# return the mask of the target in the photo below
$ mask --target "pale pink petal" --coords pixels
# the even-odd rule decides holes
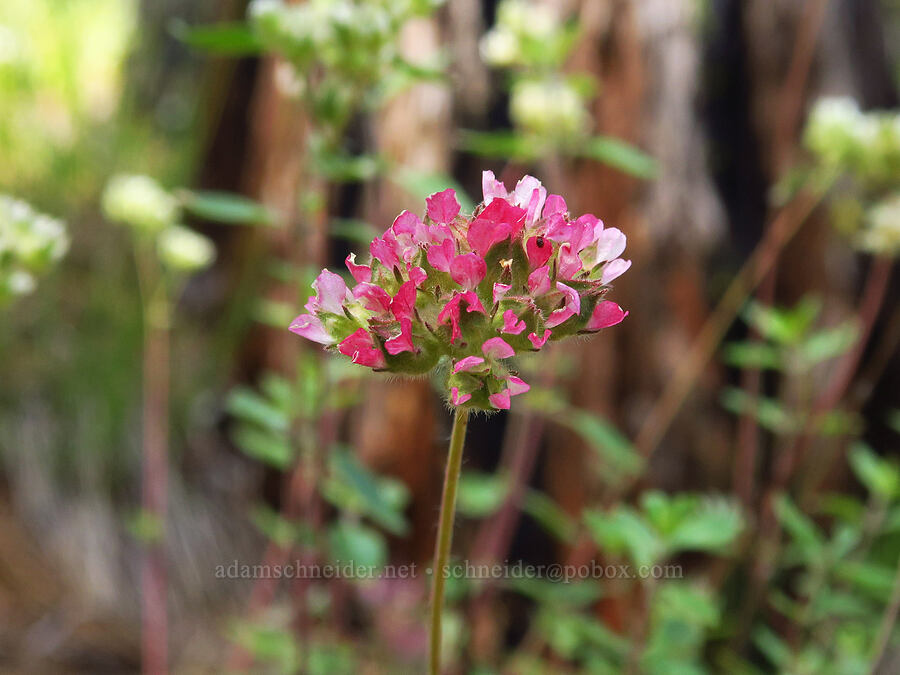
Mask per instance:
[[[504,390],[504,391],[494,394],[489,395],[489,400],[492,406],[497,409],[508,410],[511,404],[509,390]]]
[[[549,218],[554,215],[560,215],[565,216],[568,210],[566,202],[560,195],[549,194],[546,199],[542,214],[544,218]]]
[[[370,367],[376,369],[385,368],[386,362],[383,353],[375,346],[371,335],[365,329],[360,328],[340,343],[339,348],[340,353],[351,357],[352,362],[361,365]]]
[[[585,327],[586,331],[597,331],[620,323],[628,316],[628,312],[623,310],[619,305],[611,301],[603,301],[598,303],[593,312],[590,319]]]
[[[558,261],[558,276],[567,280],[572,279],[582,268],[582,261],[577,252],[570,242],[565,242],[559,246]]]
[[[601,281],[602,284],[607,284],[619,277],[631,267],[631,260],[626,260],[618,258],[607,263],[603,270]]]
[[[526,223],[531,224],[541,217],[541,213],[548,193],[539,180],[531,176],[526,175],[518,182],[514,191],[514,198],[516,205],[527,210]]]
[[[557,282],[557,289],[563,292],[565,297],[565,304],[563,308],[552,311],[545,324],[551,328],[558,326],[570,318],[580,313],[580,296],[576,290],[560,282]]]
[[[515,376],[509,376],[507,380],[508,390],[511,396],[513,396],[525,393],[532,387],[521,379]]]
[[[414,311],[417,291],[415,282],[411,281],[407,281],[402,284],[391,301],[390,307],[392,312],[397,319],[411,319]]]
[[[354,287],[352,293],[354,298],[362,304],[366,310],[377,313],[389,312],[391,305],[391,296],[381,287],[367,282],[363,282]]]
[[[429,264],[435,269],[439,271],[446,272],[450,272],[450,265],[455,255],[455,247],[453,239],[444,239],[441,244],[433,244],[427,250],[426,256]]]
[[[447,239],[453,239],[453,232],[446,224],[438,224],[427,227],[427,236],[428,240],[427,243],[432,244],[439,244]]]
[[[319,318],[311,314],[301,314],[292,321],[289,328],[290,331],[312,341],[326,345],[332,344],[337,341],[329,335]]]
[[[478,366],[485,363],[485,359],[477,356],[469,356],[462,359],[456,363],[452,372],[457,373],[463,371],[470,371],[474,369]]]
[[[534,347],[535,349],[539,349],[543,347],[546,343],[550,337],[552,333],[550,329],[546,329],[544,333],[543,337],[538,337],[535,332],[530,333],[527,337]]]
[[[434,193],[426,199],[427,214],[435,223],[444,224],[452,222],[458,214],[461,208],[456,196],[455,190],[449,188],[441,192]]]
[[[360,282],[370,282],[372,275],[371,267],[364,265],[360,265],[356,264],[356,258],[355,253],[350,253],[345,260],[345,264],[355,281]]]
[[[525,330],[526,326],[525,322],[521,320],[518,320],[513,310],[509,309],[503,313],[504,324],[502,332],[517,335],[521,334]]]
[[[324,268],[312,285],[317,294],[317,302],[318,306],[322,311],[343,315],[343,303],[349,293],[346,284],[340,275],[333,273]]]
[[[408,265],[408,278],[414,283],[416,287],[420,286],[427,278],[427,272],[421,267]]]
[[[549,265],[545,265],[531,272],[528,278],[528,287],[532,296],[539,296],[548,293],[551,289],[551,283],[549,273],[550,270]]]
[[[493,286],[493,303],[499,303],[511,288],[510,284],[495,283]]]
[[[402,318],[399,320],[401,333],[389,339],[385,343],[385,348],[389,354],[394,355],[404,352],[414,352],[415,350],[412,340],[411,320],[407,318]]]
[[[595,265],[618,258],[626,247],[626,236],[617,228],[607,228],[602,231],[597,242],[597,249],[594,264]]]
[[[553,253],[553,246],[550,240],[546,239],[541,236],[529,238],[526,242],[525,249],[530,268],[533,269],[545,265]]]
[[[482,257],[474,253],[469,253],[455,256],[450,266],[450,274],[452,279],[457,283],[470,290],[475,288],[485,276],[487,270],[485,261]]]
[[[496,196],[505,200],[508,194],[504,184],[496,179],[493,171],[483,171],[482,182],[484,202],[486,206],[490,204]]]
[[[483,343],[482,348],[483,353],[489,358],[495,358],[500,359],[505,358],[509,358],[515,355],[514,349],[500,337],[495,337],[487,340]]]
[[[461,405],[467,401],[471,399],[471,394],[460,394],[458,387],[451,387],[451,403],[454,405]]]

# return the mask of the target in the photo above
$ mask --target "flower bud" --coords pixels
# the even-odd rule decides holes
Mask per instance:
[[[175,222],[179,216],[179,206],[177,200],[150,177],[139,175],[117,175],[110,180],[103,194],[102,205],[105,216],[110,220],[128,225],[138,231],[149,234],[156,234]]]
[[[212,264],[216,256],[216,250],[212,241],[207,237],[185,227],[175,225],[167,228],[160,234],[157,240],[158,254],[161,262],[166,266],[174,271],[191,273],[204,269]]]

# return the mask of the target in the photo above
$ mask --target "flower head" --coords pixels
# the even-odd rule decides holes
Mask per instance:
[[[348,287],[344,277],[323,269],[313,285],[315,292],[305,305],[307,311],[292,322],[290,330],[373,369],[404,374],[425,374],[443,362],[445,392],[451,404],[490,410],[510,408],[510,398],[530,389],[511,369],[509,359],[520,353],[540,351],[548,341],[595,332],[621,322],[628,314],[615,303],[604,299],[609,283],[629,269],[630,261],[618,257],[625,251],[626,235],[589,214],[572,218],[562,197],[548,194],[538,180],[526,175],[511,192],[489,172],[483,173],[484,199],[471,215],[462,214],[453,189],[429,196],[424,218],[404,211],[384,234],[371,242],[371,262],[361,265],[352,254],[345,262],[355,286]]]

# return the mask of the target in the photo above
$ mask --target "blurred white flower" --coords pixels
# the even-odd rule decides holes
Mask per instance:
[[[163,264],[175,271],[192,272],[201,270],[211,265],[216,258],[216,250],[212,241],[208,238],[183,226],[175,225],[165,229],[159,236],[157,242],[159,257]]]
[[[179,217],[179,208],[178,201],[151,178],[143,175],[117,175],[110,180],[104,192],[102,200],[103,211],[108,219],[128,225],[140,231],[148,233],[156,233],[173,224]]]

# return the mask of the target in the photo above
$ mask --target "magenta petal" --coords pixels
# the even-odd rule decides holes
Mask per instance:
[[[530,333],[527,337],[534,347],[535,349],[539,349],[543,347],[546,343],[550,337],[552,333],[550,329],[546,329],[542,338],[538,337],[534,332]]]
[[[426,199],[427,214],[435,223],[444,224],[452,222],[458,214],[460,210],[460,205],[456,197],[455,189],[449,188],[443,191],[435,193]]]
[[[356,258],[355,253],[350,253],[345,260],[345,264],[355,281],[360,282],[370,282],[372,275],[371,267],[364,265],[360,265],[356,264]]]
[[[384,368],[386,363],[383,353],[374,344],[372,336],[364,329],[360,328],[340,343],[339,348],[340,353],[351,357],[353,363],[377,369]]]
[[[455,256],[450,265],[450,274],[452,279],[457,283],[470,290],[474,289],[481,281],[484,277],[487,270],[485,261],[482,257],[474,253],[469,253]]]
[[[492,246],[501,241],[508,238],[510,234],[510,225],[504,222],[494,222],[487,220],[475,219],[470,225],[467,234],[467,241],[475,252],[482,256],[486,255]]]
[[[451,403],[454,405],[461,405],[470,399],[471,399],[471,394],[460,394],[458,387],[451,387]]]
[[[493,407],[499,409],[506,410],[510,409],[511,402],[510,399],[510,394],[509,390],[505,390],[499,393],[489,395],[489,401]]]
[[[453,372],[456,373],[463,371],[469,371],[484,363],[486,359],[476,356],[469,356],[460,360],[454,365]]]
[[[389,354],[394,355],[404,352],[414,352],[415,350],[412,340],[411,323],[410,319],[403,318],[399,320],[401,330],[400,334],[389,339],[385,343],[385,348]]]
[[[511,285],[507,284],[495,283],[493,286],[493,303],[499,303],[510,289],[511,289]]]
[[[391,307],[391,297],[382,287],[366,282],[361,282],[352,290],[353,297],[363,305],[363,307],[369,311],[380,314],[389,311]]]
[[[602,284],[607,284],[616,279],[629,269],[631,265],[631,261],[618,258],[607,263],[602,272],[601,281]]]
[[[517,320],[517,316],[510,308],[503,313],[504,324],[502,332],[517,335],[521,334],[525,330],[526,326],[525,322],[521,320]]]
[[[623,310],[619,305],[611,301],[601,301],[595,308],[590,319],[585,327],[586,331],[597,331],[620,323],[628,316],[628,312]]]
[[[453,239],[445,239],[439,244],[433,244],[427,250],[426,256],[429,264],[436,270],[444,272],[449,272],[451,263],[455,255],[455,247]]]
[[[414,311],[417,291],[415,282],[411,281],[407,281],[401,285],[396,295],[392,298],[390,306],[392,312],[397,319],[411,319]]]
[[[548,327],[553,328],[565,322],[576,314],[569,307],[563,307],[552,312],[545,322]]]
[[[408,266],[408,275],[410,280],[418,287],[427,279],[427,273],[422,267],[416,266]]]
[[[464,300],[467,304],[467,312],[479,312],[483,314],[487,314],[477,295],[474,291],[466,291],[458,296],[460,300]]]
[[[373,258],[377,259],[382,265],[389,269],[399,266],[399,257],[395,251],[394,246],[383,238],[375,238],[370,245],[370,252]]]
[[[545,265],[553,253],[553,246],[550,240],[542,237],[531,237],[526,242],[525,249],[529,264],[532,269]]]
[[[328,334],[319,318],[311,314],[301,314],[292,321],[289,328],[290,331],[312,341],[327,345],[332,344],[336,341]]]
[[[312,285],[317,294],[317,304],[320,309],[329,313],[343,315],[343,303],[347,296],[348,292],[346,284],[341,276],[331,272],[324,268]]]
[[[461,295],[456,295],[449,301],[448,301],[438,315],[438,320],[439,324],[450,324],[451,328],[451,344],[455,343],[456,339],[460,337],[461,333],[459,325],[460,315],[460,309],[459,305],[461,300]]]
[[[426,233],[424,224],[418,216],[406,210],[404,210],[394,221],[390,229],[397,236],[404,235],[408,237],[415,243],[422,243]]]
[[[550,194],[546,198],[542,215],[545,218],[549,218],[554,215],[560,215],[565,216],[568,210],[566,202],[560,195]]]
[[[530,385],[525,382],[521,379],[515,376],[510,376],[507,380],[508,390],[511,396],[522,394],[528,392],[530,389]]]
[[[528,287],[532,296],[539,296],[548,293],[551,289],[551,285],[549,273],[549,265],[545,265],[531,272],[528,278]]]
[[[482,348],[483,353],[489,358],[509,358],[515,355],[514,349],[500,337],[495,337],[487,340],[483,343]]]
[[[558,261],[558,276],[567,280],[572,279],[576,274],[582,270],[582,261],[578,254],[570,242],[566,242],[559,246]]]

